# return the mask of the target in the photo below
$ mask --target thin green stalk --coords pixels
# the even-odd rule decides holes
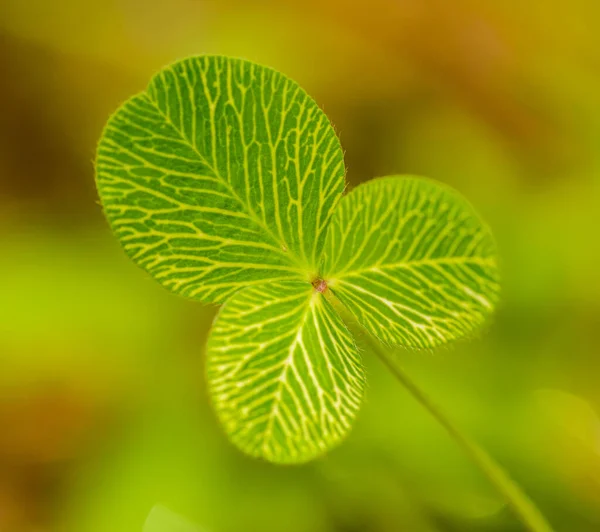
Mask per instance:
[[[446,430],[480,469],[503,497],[507,503],[530,531],[535,532],[549,532],[553,530],[541,512],[519,486],[485,450],[463,433],[412,379],[406,373],[389,353],[381,347],[367,335],[363,335],[367,340],[371,349],[380,359],[398,380],[412,395]]]
[[[535,504],[520,487],[486,451],[462,432],[397,363],[396,358],[369,334],[329,289],[326,294],[327,299],[338,311],[358,341],[363,341],[368,344],[369,349],[377,356],[404,387],[445,429],[478,467],[502,496],[529,531],[534,532],[553,532],[552,528]]]

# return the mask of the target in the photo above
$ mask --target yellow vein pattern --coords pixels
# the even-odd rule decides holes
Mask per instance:
[[[332,126],[317,105],[297,84],[273,70],[246,61],[217,56],[201,56],[180,61],[156,74],[146,91],[125,102],[107,123],[97,150],[96,173],[98,191],[109,222],[128,255],[162,284],[178,294],[208,302],[221,302],[241,287],[262,282],[294,278],[304,280],[315,273],[326,236],[327,225],[344,188],[343,154]]]
[[[343,198],[333,218],[323,256],[322,275],[334,293],[368,331],[385,343],[421,348],[430,348],[471,334],[491,312],[498,298],[499,284],[495,244],[491,233],[472,208],[459,194],[447,187],[425,178],[394,176],[376,179],[359,186]]]
[[[241,450],[253,456],[280,463],[304,462],[318,456],[337,443],[347,434],[360,406],[364,385],[364,374],[354,340],[328,301],[308,283],[280,282],[260,287],[250,287],[236,293],[224,304],[213,326],[209,340],[207,368],[210,393],[218,416],[230,438]]]

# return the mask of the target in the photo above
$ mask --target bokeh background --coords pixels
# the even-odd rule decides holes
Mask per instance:
[[[398,352],[405,367],[463,428],[485,446],[535,500],[558,531],[600,531],[600,250],[600,3],[596,0],[372,0],[363,3],[344,0],[214,0],[0,0],[0,532],[139,532],[150,509],[159,502],[210,532],[518,531],[523,529],[474,465],[373,357],[366,360],[370,388],[354,430],[345,443],[320,460],[301,467],[277,467],[244,457],[229,444],[210,409],[203,377],[204,343],[215,309],[172,296],[126,259],[104,220],[95,193],[93,163],[95,145],[107,116],[127,97],[143,89],[152,74],[163,65],[190,54],[217,53],[252,59],[280,70],[303,85],[331,117],[345,149],[350,187],[373,177],[393,173],[423,174],[450,184],[469,197],[492,227],[502,250],[504,280],[502,305],[482,337],[435,353]]]

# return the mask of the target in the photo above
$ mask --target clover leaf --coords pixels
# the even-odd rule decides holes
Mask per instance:
[[[308,283],[278,282],[261,287],[250,287],[237,292],[225,303],[214,324],[208,344],[208,380],[216,411],[232,441],[247,453],[276,462],[301,462],[317,456],[340,440],[348,431],[361,403],[364,379],[361,363],[353,338],[329,302]]]
[[[97,150],[97,186],[109,223],[130,257],[164,286],[181,295],[207,302],[222,302],[242,287],[289,279],[308,280],[316,271],[330,218],[344,188],[343,153],[332,126],[313,100],[295,83],[275,71],[249,62],[210,55],[182,60],[157,74],[144,92],[126,101],[107,123]]]
[[[278,463],[303,462],[321,454],[345,437],[359,409],[364,387],[363,367],[354,339],[336,309],[341,304],[377,339],[393,345],[430,348],[471,334],[492,310],[499,294],[495,244],[489,230],[466,201],[447,187],[422,178],[396,176],[372,180],[342,197],[345,188],[343,154],[337,137],[325,114],[299,86],[278,72],[247,61],[218,56],[199,56],[180,61],[158,73],[143,92],[125,102],[109,120],[99,142],[96,165],[97,188],[108,222],[128,255],[162,285],[180,295],[210,303],[223,303],[208,340],[207,379],[215,410],[232,442],[246,453]]]
[[[344,197],[334,216],[328,235],[322,273],[334,293],[368,331],[383,342],[419,348],[430,348],[471,334],[493,310],[499,291],[496,247],[490,231],[480,220],[470,205],[453,190],[424,178],[393,176],[373,180],[358,187]]]

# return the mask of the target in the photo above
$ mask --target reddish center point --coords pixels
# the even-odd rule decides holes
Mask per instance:
[[[321,293],[325,293],[327,289],[327,285],[328,286],[326,281],[322,279],[315,279],[312,283],[312,284],[316,291],[320,292]]]

